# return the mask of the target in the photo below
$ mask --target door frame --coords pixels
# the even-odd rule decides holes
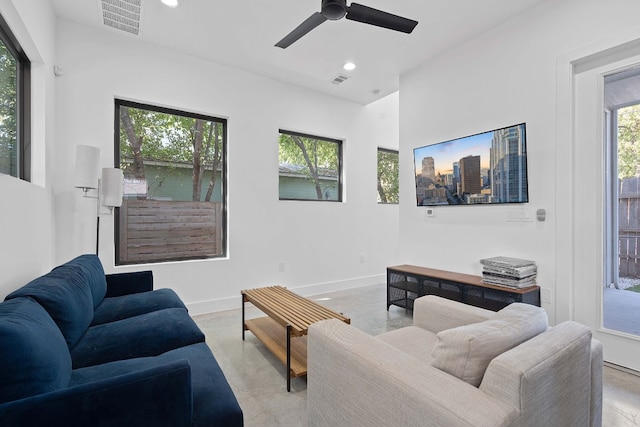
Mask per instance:
[[[556,159],[556,197],[557,219],[556,241],[557,249],[556,272],[556,321],[574,320],[587,325],[591,328],[595,337],[603,343],[605,361],[640,371],[640,360],[634,357],[640,350],[640,338],[604,329],[602,325],[603,314],[602,301],[604,273],[605,189],[606,182],[604,174],[605,167],[603,78],[596,77],[613,72],[626,60],[640,56],[640,33],[617,36],[558,58],[557,62]],[[593,178],[589,182],[594,185],[593,200],[588,206],[593,209],[585,212],[585,179],[584,168],[593,167]],[[589,138],[578,141],[578,126],[585,123],[584,114],[595,120]],[[582,96],[591,96],[590,100],[594,102],[587,106],[575,101]],[[579,92],[589,86],[594,92],[590,95]],[[581,82],[588,72],[592,81]],[[585,229],[594,230],[592,234],[585,233]],[[629,63],[637,63],[640,59],[632,59]],[[586,148],[584,144],[596,144]],[[585,166],[584,160],[591,163]]]

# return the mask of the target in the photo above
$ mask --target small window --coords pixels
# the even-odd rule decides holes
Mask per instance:
[[[226,256],[226,120],[218,118],[120,100],[116,100],[115,109],[116,163],[124,172],[124,198],[122,207],[117,210],[116,248],[118,264],[130,264],[218,257]]]
[[[377,202],[383,204],[399,204],[399,155],[398,151],[381,148],[378,148],[377,157]]]
[[[0,15],[0,173],[9,175],[29,181],[30,177],[30,89],[30,62],[3,18]]]
[[[279,145],[279,200],[342,201],[342,183],[341,179],[342,159],[342,141],[280,130]]]

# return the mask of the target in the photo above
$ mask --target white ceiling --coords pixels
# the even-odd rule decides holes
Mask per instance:
[[[412,34],[406,34],[348,20],[327,21],[286,49],[277,48],[273,45],[320,8],[321,0],[182,0],[179,7],[171,9],[161,4],[160,0],[142,0],[141,32],[137,37],[102,25],[100,0],[50,0],[58,17],[96,27],[118,34],[192,55],[205,59],[325,93],[363,104],[368,104],[399,89],[399,76],[444,51],[487,30],[545,0],[401,0],[358,0],[364,5],[419,21]],[[351,77],[339,86],[330,83],[339,73]],[[348,61],[354,61],[358,67],[353,71],[344,71],[341,66]]]

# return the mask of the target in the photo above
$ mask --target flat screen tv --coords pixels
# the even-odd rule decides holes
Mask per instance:
[[[442,142],[414,149],[414,157],[417,206],[423,206],[528,203],[527,157],[526,144],[526,124],[522,123],[456,139]]]

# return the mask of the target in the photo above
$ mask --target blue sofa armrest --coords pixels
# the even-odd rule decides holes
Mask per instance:
[[[120,426],[140,426],[144,425],[163,426],[192,426],[193,412],[190,364],[183,359],[160,366],[76,386],[11,402],[0,404],[0,425],[7,427],[18,426]]]
[[[105,297],[114,297],[151,291],[153,290],[153,274],[151,270],[144,271],[123,273],[109,274],[106,275],[107,289]]]

